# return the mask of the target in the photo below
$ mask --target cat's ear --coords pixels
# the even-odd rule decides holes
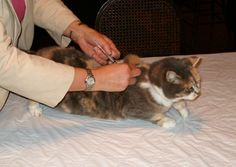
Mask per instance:
[[[187,59],[191,60],[190,61],[193,67],[197,67],[200,63],[201,62],[201,58],[196,56],[193,56]]]
[[[180,84],[181,80],[181,77],[178,75],[173,71],[167,71],[166,74],[166,78],[167,82],[169,82],[175,84]]]

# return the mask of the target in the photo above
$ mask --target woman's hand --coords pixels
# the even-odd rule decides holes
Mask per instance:
[[[70,37],[73,41],[77,43],[84,52],[92,57],[99,63],[103,65],[107,64],[108,62],[108,58],[102,51],[99,47],[100,47],[104,50],[106,54],[111,56],[115,58],[115,59],[119,59],[120,55],[120,53],[111,39],[84,24],[82,24],[78,21],[75,21],[67,28],[64,34]]]
[[[96,80],[96,82],[94,86],[94,90],[100,90],[112,92],[110,91],[122,91],[126,89],[128,85],[134,84],[136,81],[136,77],[140,75],[141,73],[140,69],[136,68],[137,67],[130,68],[130,66],[128,64],[124,63],[120,64],[114,64],[103,66],[102,67],[92,71]]]
[[[78,21],[75,21],[65,30],[64,35],[70,37],[73,41],[77,43],[84,52],[92,57],[99,63],[103,65],[107,64],[109,59],[106,55],[109,55],[116,59],[120,58],[120,53],[113,42],[109,38],[93,29],[84,24]],[[120,64],[112,64],[100,67],[92,70],[94,76],[96,81],[92,89],[94,91],[106,91],[111,92],[122,91],[126,89],[128,85],[136,83],[136,77],[141,74],[141,70],[134,66],[130,66],[124,62]],[[69,90],[72,91],[78,91],[85,90],[86,86],[85,85],[85,80],[87,73],[85,69],[75,68],[75,73],[73,82]],[[104,50],[104,54],[102,50]]]
[[[92,91],[104,91],[113,92],[122,91],[126,89],[128,85],[134,84],[136,81],[136,77],[140,75],[141,74],[141,70],[140,69],[135,67],[131,67],[127,64],[123,63],[119,64],[113,64],[99,67],[99,68],[91,70],[94,76],[96,81],[94,87],[93,85]],[[75,75],[74,80],[70,88],[70,91],[78,91],[85,90],[86,87],[84,82],[87,75],[86,70],[80,68],[76,68],[78,69],[75,69]]]

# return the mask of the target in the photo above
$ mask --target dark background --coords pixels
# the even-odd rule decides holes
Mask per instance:
[[[181,54],[213,53],[222,52],[236,51],[235,33],[236,27],[236,1],[234,0],[173,0],[177,11],[178,11],[181,22],[181,41],[182,45]],[[79,0],[66,0],[62,1],[81,19],[81,21],[93,28],[94,28],[97,13],[102,5],[107,1],[105,0]],[[54,41],[50,37],[42,28],[36,27],[35,38],[33,43],[32,50],[36,50],[43,47],[54,45],[56,45]]]

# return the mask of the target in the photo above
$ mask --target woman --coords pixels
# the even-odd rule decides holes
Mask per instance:
[[[0,3],[0,109],[4,104],[10,91],[53,107],[58,104],[68,91],[76,91],[85,90],[87,85],[85,81],[88,76],[87,71],[84,69],[71,67],[61,64],[33,55],[28,54],[20,50],[29,50],[33,42],[34,25],[45,28],[59,46],[66,47],[72,39],[77,43],[84,52],[91,56],[101,64],[107,64],[107,58],[97,46],[101,46],[107,54],[111,54],[114,58],[118,59],[120,54],[116,47],[110,39],[81,23],[79,19],[59,0],[1,0]],[[135,83],[135,77],[140,74],[140,70],[134,67],[132,69],[125,64],[114,64],[101,67],[92,71],[95,81],[91,90],[116,91],[122,91],[130,84]]]

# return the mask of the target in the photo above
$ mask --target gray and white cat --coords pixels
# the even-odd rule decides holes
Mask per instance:
[[[201,59],[197,57],[186,57],[182,58],[168,57],[152,63],[150,64],[144,63],[140,61],[139,65],[143,73],[137,78],[137,83],[128,87],[124,92],[105,92],[101,91],[89,92],[82,91],[78,92],[70,92],[66,94],[64,98],[57,107],[59,110],[74,114],[78,114],[107,119],[120,119],[133,118],[146,120],[165,128],[171,128],[175,126],[176,122],[164,114],[173,106],[181,115],[185,119],[188,115],[188,111],[185,100],[195,100],[200,94],[200,76],[197,67]],[[57,48],[42,49],[44,50],[39,51],[39,55],[47,55],[45,57],[53,60],[57,62],[67,64],[73,66],[85,68],[91,68],[91,60],[84,54],[73,48],[68,48],[64,49],[55,47]],[[41,110],[38,103],[34,102],[31,102],[29,108],[33,115],[40,116],[41,114]],[[137,64],[137,60],[141,60],[137,56],[131,55],[127,55],[124,61],[130,64]]]

